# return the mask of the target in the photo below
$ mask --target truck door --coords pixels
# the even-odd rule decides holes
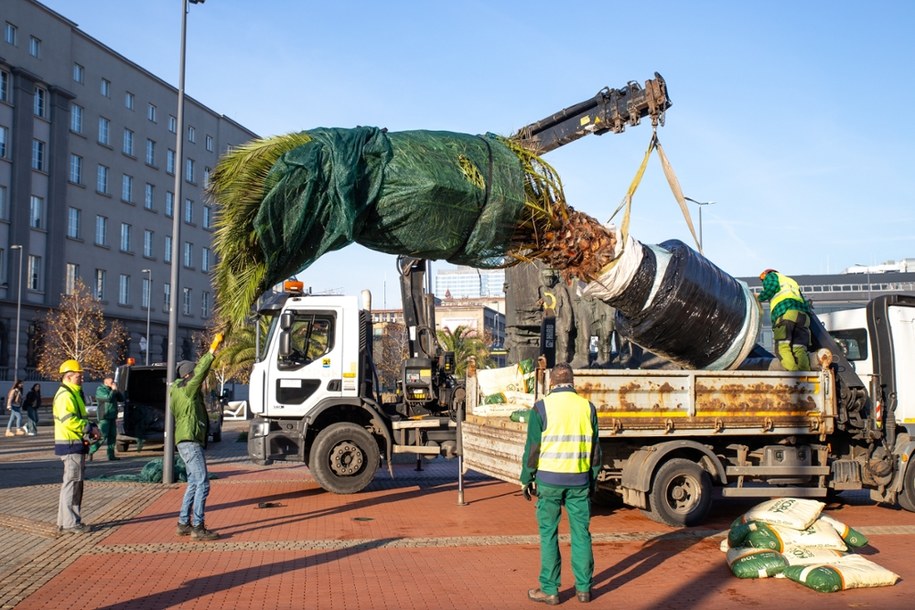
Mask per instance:
[[[288,416],[301,417],[316,404],[325,398],[338,397],[342,394],[342,381],[343,324],[338,323],[342,318],[342,310],[335,308],[324,310],[285,310],[281,316],[276,349],[272,349],[268,357],[274,360],[269,368],[273,373],[267,385],[266,415],[279,417]]]
[[[910,432],[915,430],[915,375],[911,374],[915,366],[915,307],[909,306],[890,306],[888,313],[889,326],[891,333],[894,356],[893,361],[897,395],[896,417],[897,423],[903,424]]]

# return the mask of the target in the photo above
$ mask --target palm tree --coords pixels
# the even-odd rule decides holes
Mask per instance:
[[[234,328],[231,333],[226,336],[223,346],[217,353],[213,368],[214,372],[224,380],[234,379],[241,383],[248,383],[252,367],[256,359],[256,338],[255,331],[256,327],[253,323]],[[262,347],[268,326],[266,318],[261,318],[259,323],[261,335]]]
[[[464,376],[467,363],[471,357],[475,358],[477,367],[484,368],[491,366],[491,359],[489,350],[482,338],[475,329],[461,325],[452,330],[448,328],[437,332],[438,338],[442,348],[455,353],[456,367],[455,375],[459,378]]]

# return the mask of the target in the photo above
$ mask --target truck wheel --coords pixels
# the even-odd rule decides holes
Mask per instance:
[[[915,512],[915,466],[910,458],[904,477],[902,491],[897,496],[897,501],[900,507],[910,512]]]
[[[333,493],[342,494],[349,494],[361,491],[371,482],[379,465],[380,455],[379,448],[373,437],[362,427],[353,423],[341,422],[330,425],[318,434],[312,447],[309,458],[309,467],[315,479],[322,488]]]
[[[655,476],[649,496],[649,508],[648,515],[654,520],[674,527],[695,526],[702,522],[710,509],[712,497],[712,483],[709,474],[696,463],[687,459],[675,458],[662,465]]]
[[[126,441],[117,441],[116,444],[116,448],[118,452],[123,453],[127,452],[129,448],[130,443]]]

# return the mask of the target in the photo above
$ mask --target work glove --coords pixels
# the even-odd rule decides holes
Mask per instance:
[[[217,332],[210,346],[210,352],[214,352],[218,349],[222,342],[224,338],[224,334],[221,332]]]
[[[532,497],[537,497],[538,493],[536,483],[533,481],[525,485],[522,485],[522,492],[525,499],[530,502]]]

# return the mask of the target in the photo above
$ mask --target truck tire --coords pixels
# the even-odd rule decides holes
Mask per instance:
[[[330,425],[317,435],[309,455],[309,467],[314,478],[323,489],[336,494],[351,494],[363,490],[372,480],[379,465],[380,455],[378,446],[372,435],[360,425],[348,422],[341,422]]]
[[[127,452],[129,448],[130,444],[128,441],[120,441],[120,440],[116,442],[116,448],[118,452],[123,453]]]
[[[901,508],[910,512],[915,512],[915,466],[913,461],[909,460],[904,477],[902,490],[897,496],[897,501]]]
[[[654,520],[674,527],[695,526],[704,520],[710,508],[712,497],[712,483],[709,474],[696,463],[688,459],[676,458],[668,461],[659,468],[654,478],[649,495],[649,510],[645,512]]]

